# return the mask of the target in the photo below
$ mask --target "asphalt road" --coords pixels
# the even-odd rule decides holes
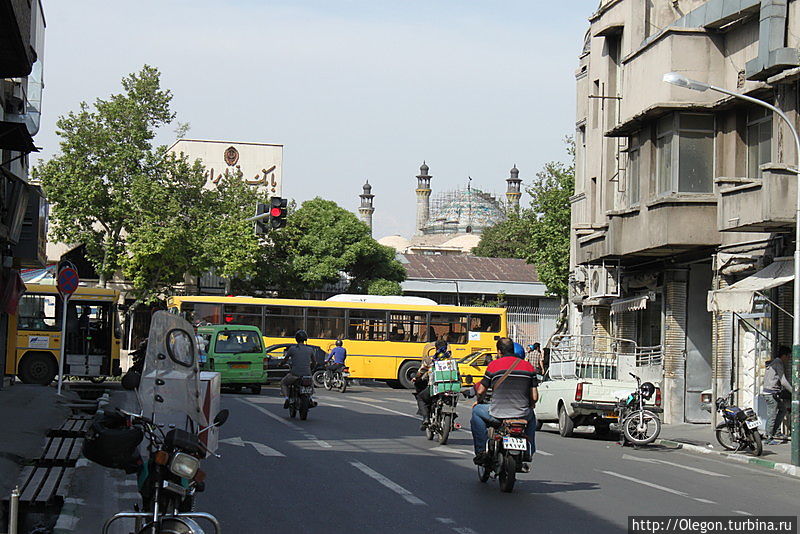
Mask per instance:
[[[198,497],[198,509],[212,513],[222,522],[223,532],[250,533],[452,533],[466,534],[498,532],[626,532],[628,515],[703,515],[708,516],[797,515],[799,480],[771,471],[661,447],[641,449],[622,448],[612,439],[600,440],[587,433],[568,440],[546,429],[537,434],[537,452],[531,473],[520,474],[513,494],[500,493],[497,482],[479,483],[473,463],[467,400],[459,408],[459,420],[466,429],[453,433],[447,446],[426,440],[419,427],[415,404],[410,392],[382,387],[355,386],[344,394],[318,391],[319,406],[311,411],[307,422],[289,418],[276,389],[266,388],[261,395],[223,394],[223,404],[232,414],[222,430],[221,459],[206,460],[207,491]]]

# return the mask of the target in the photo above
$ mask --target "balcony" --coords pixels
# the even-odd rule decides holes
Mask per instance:
[[[797,177],[786,165],[769,164],[761,167],[762,177],[758,179],[746,180],[718,180],[728,185],[721,185],[717,226],[720,231],[740,231],[773,232],[792,228],[795,220],[797,185]]]
[[[24,77],[30,74],[33,65],[42,52],[44,32],[44,18],[40,0],[0,0],[0,78]]]

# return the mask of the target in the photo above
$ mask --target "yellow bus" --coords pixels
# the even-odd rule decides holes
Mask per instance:
[[[61,333],[63,306],[56,287],[52,285],[26,284],[26,290],[19,303],[17,314],[9,316],[6,358],[6,374],[17,375],[23,383],[50,384],[57,375],[61,346]],[[107,289],[79,287],[68,302],[66,328],[66,358],[64,364],[64,375],[89,378],[96,382],[102,381],[106,376],[120,376],[120,332],[117,311],[117,303],[121,292]]]
[[[382,380],[395,387],[412,388],[411,380],[419,366],[419,361],[434,340],[443,339],[449,342],[454,358],[460,358],[480,350],[493,350],[496,339],[507,334],[506,309],[500,308],[444,306],[433,304],[402,304],[235,297],[191,296],[174,296],[167,301],[170,311],[181,314],[194,325],[209,324],[243,324],[259,326],[267,346],[294,342],[294,333],[301,328],[308,333],[310,343],[329,352],[338,337],[343,339],[347,354],[347,362],[352,377]]]

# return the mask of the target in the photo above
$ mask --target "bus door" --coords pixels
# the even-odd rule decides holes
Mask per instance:
[[[76,300],[69,300],[67,306],[65,361],[64,370],[65,375],[86,377],[101,376],[107,376],[112,374],[112,356],[114,321],[113,312],[113,303]]]

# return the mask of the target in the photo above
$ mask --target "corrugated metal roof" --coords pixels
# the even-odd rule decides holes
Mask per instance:
[[[525,260],[510,258],[490,258],[462,255],[428,255],[406,254],[404,266],[406,270],[408,279],[435,279],[458,280],[501,281],[540,282],[534,265],[526,264]]]

